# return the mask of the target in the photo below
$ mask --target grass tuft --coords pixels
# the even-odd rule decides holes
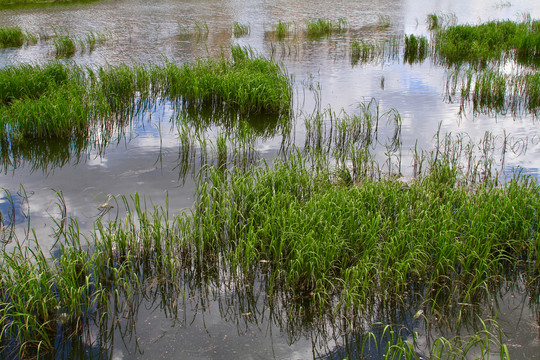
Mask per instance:
[[[250,31],[250,27],[249,24],[242,24],[238,22],[234,22],[233,25],[233,34],[236,38],[244,36],[249,35]]]
[[[323,18],[318,19],[309,21],[307,24],[307,36],[309,37],[316,38],[332,34],[346,32],[348,29],[348,25],[345,19],[341,18],[336,21],[331,20]]]
[[[19,47],[23,45],[27,38],[20,28],[16,27],[0,27],[0,48]]]

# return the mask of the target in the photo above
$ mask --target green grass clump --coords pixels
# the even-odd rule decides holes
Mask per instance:
[[[66,35],[64,36],[59,36],[55,38],[54,43],[55,49],[55,53],[57,58],[67,58],[71,57],[75,54],[76,48],[76,41],[71,37]]]
[[[525,113],[530,113],[538,115],[540,108],[540,73],[533,71],[527,71],[517,74],[506,74],[492,68],[479,71],[469,69],[466,71],[456,71],[450,75],[447,89],[450,100],[454,96],[456,92],[460,93],[461,107],[465,106],[466,103],[471,102],[473,106],[473,111],[481,113],[511,113],[515,115],[519,115]]]
[[[442,61],[451,63],[468,62],[482,65],[488,61],[498,61],[507,56],[515,56],[519,61],[526,62],[532,61],[540,56],[540,20],[517,23],[510,21],[491,22],[479,25],[460,25],[443,28],[437,31],[435,39],[435,48]]]
[[[179,66],[171,63],[149,67],[140,66],[128,67],[123,65],[92,70],[70,65],[53,64],[42,66],[25,65],[5,68],[0,71],[0,135],[3,139],[21,141],[26,138],[39,139],[65,138],[89,135],[93,126],[109,126],[108,119],[113,115],[117,115],[117,120],[126,119],[151,100],[155,100],[159,97],[182,103],[188,107],[200,109],[204,108],[225,109],[245,113],[288,114],[291,108],[292,96],[291,81],[281,65],[271,60],[255,55],[249,48],[233,47],[231,59],[221,55],[216,59],[201,59],[195,62]]]
[[[0,27],[0,48],[18,47],[22,46],[26,40],[26,36],[25,35],[20,28],[16,27]]]
[[[378,57],[380,53],[380,48],[377,43],[366,42],[363,40],[355,40],[351,45],[351,63],[356,64],[359,62],[366,62],[371,61]]]
[[[72,76],[68,68],[60,64],[51,64],[43,66],[22,65],[20,66],[6,67],[0,71],[0,104],[6,105],[12,103],[17,100],[22,101],[26,99],[36,99],[40,97],[45,93],[54,89],[68,82],[69,78]]]
[[[163,92],[173,98],[180,98],[187,103],[193,106],[225,106],[245,112],[256,113],[287,113],[290,109],[292,97],[292,89],[290,80],[281,66],[272,60],[254,55],[250,49],[236,46],[232,48],[232,60],[222,57],[216,60],[212,59],[204,59],[182,66],[178,66],[170,63],[161,69],[157,69],[158,77],[168,80],[163,87]]]
[[[409,285],[414,278],[420,278],[442,290],[427,296],[466,301],[484,289],[484,284],[504,276],[503,267],[509,261],[532,261],[536,256],[531,241],[531,233],[535,233],[539,203],[540,187],[534,182],[515,180],[502,187],[480,186],[473,194],[468,186],[461,186],[456,172],[444,163],[433,164],[429,175],[404,190],[401,183],[389,180],[377,181],[364,180],[359,186],[333,184],[333,175],[323,172],[318,176],[309,170],[300,158],[279,163],[272,168],[259,169],[249,173],[232,172],[230,181],[220,183],[217,176],[212,176],[213,186],[200,191],[201,197],[196,207],[197,230],[193,238],[203,242],[205,251],[223,251],[226,257],[234,257],[246,270],[261,262],[270,262],[271,283],[280,284],[297,292],[309,291],[321,300],[334,291],[341,292],[344,302],[362,306],[372,294],[394,297],[410,290]],[[519,260],[525,249],[532,251],[526,259]],[[451,287],[446,279],[452,279]]]
[[[291,29],[291,24],[286,22],[281,22],[283,21],[279,20],[277,25],[275,25],[273,31],[275,35],[278,40],[282,40],[286,37],[290,35],[291,32],[290,27]]]
[[[97,314],[96,306],[107,302],[96,273],[91,272],[92,256],[83,250],[79,247],[62,247],[60,257],[53,262],[49,261],[39,247],[35,249],[23,249],[19,247],[12,253],[2,252],[3,265],[0,274],[4,281],[8,281],[10,285],[5,287],[0,300],[0,322],[3,326],[0,330],[0,338],[15,341],[7,344],[6,348],[0,347],[0,354],[11,355],[5,351],[17,349],[19,358],[38,357],[53,351],[55,344],[55,339],[59,336],[69,337],[82,328],[83,320],[91,318]],[[99,322],[99,318],[93,319]]]
[[[429,47],[427,39],[423,36],[418,36],[412,35],[405,36],[405,41],[404,58],[406,62],[413,63],[418,61],[422,61],[426,58]]]
[[[347,21],[342,18],[336,21],[333,21],[329,19],[320,18],[315,20],[309,21],[307,24],[307,35],[310,37],[319,37],[332,34],[333,33],[341,33],[347,31]]]
[[[239,37],[248,35],[250,31],[250,27],[249,24],[243,24],[236,22],[234,22],[233,25],[233,35],[238,38]]]

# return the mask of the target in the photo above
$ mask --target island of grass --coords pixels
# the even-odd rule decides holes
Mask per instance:
[[[102,321],[122,298],[127,304],[150,284],[166,282],[168,289],[183,288],[182,281],[198,275],[204,283],[218,282],[217,274],[228,274],[218,280],[235,288],[247,288],[256,277],[262,284],[271,303],[284,302],[283,308],[292,309],[296,299],[303,298],[303,307],[310,306],[310,327],[328,314],[352,319],[359,313],[393,302],[406,303],[412,293],[424,304],[426,317],[439,316],[443,309],[459,309],[461,304],[478,304],[506,282],[523,281],[527,293],[538,294],[540,237],[537,227],[540,210],[540,186],[530,179],[517,177],[501,187],[489,180],[470,186],[461,182],[459,171],[443,159],[434,160],[425,174],[407,186],[395,180],[364,177],[357,183],[343,182],[330,167],[316,171],[298,154],[271,167],[260,167],[249,170],[210,168],[199,180],[196,201],[190,213],[169,214],[167,209],[146,209],[138,195],[123,199],[127,207],[126,218],[106,224],[97,220],[90,252],[82,247],[83,237],[78,231],[76,219],[70,219],[59,235],[60,257],[52,262],[47,260],[42,251],[19,248],[12,253],[3,253],[0,274],[0,307],[1,339],[11,340],[3,345],[8,349],[17,343],[21,355],[41,355],[53,349],[57,336],[78,326]],[[449,349],[432,346],[432,355]],[[472,349],[465,344],[462,353]],[[409,349],[414,345],[403,343]]]
[[[0,135],[4,139],[14,140],[62,138],[87,135],[91,130],[91,125],[97,125],[114,115],[121,117],[141,101],[168,99],[173,102],[181,102],[185,107],[198,108],[228,108],[242,113],[263,114],[282,114],[290,112],[292,95],[291,79],[280,65],[272,60],[257,56],[248,48],[232,47],[232,57],[221,56],[217,58],[201,59],[193,63],[178,65],[168,62],[162,65],[129,67],[125,65],[95,69],[84,68],[74,65],[64,65],[57,63],[45,65],[25,65],[3,68],[0,72]]]
[[[540,59],[540,20],[527,20],[522,22],[502,21],[495,21],[477,25],[458,25],[440,28],[436,30],[435,41],[435,49],[441,60],[450,63],[470,62],[484,65],[488,61],[498,61],[507,56],[514,56],[519,61],[525,63],[537,63]]]

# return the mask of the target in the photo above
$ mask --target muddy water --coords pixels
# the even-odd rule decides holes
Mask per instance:
[[[105,34],[107,39],[92,51],[78,51],[73,58],[59,60],[91,66],[128,63],[161,63],[164,58],[177,63],[188,62],[199,57],[218,53],[236,43],[250,46],[262,54],[275,57],[282,61],[295,82],[295,125],[292,140],[302,147],[305,136],[303,118],[317,109],[330,108],[337,112],[357,113],[359,103],[377,99],[383,111],[395,108],[402,117],[402,155],[405,172],[410,170],[412,147],[430,150],[434,147],[434,135],[440,127],[441,133],[464,134],[475,143],[480,143],[488,130],[497,139],[494,151],[502,151],[503,137],[507,137],[512,145],[502,166],[507,173],[520,166],[535,176],[539,176],[540,134],[535,120],[530,114],[475,114],[469,107],[460,112],[460,103],[450,101],[445,91],[449,71],[428,60],[414,65],[405,64],[400,57],[367,64],[352,64],[350,56],[350,44],[354,39],[378,40],[406,34],[428,34],[425,23],[427,13],[454,14],[460,23],[476,23],[496,19],[520,19],[524,12],[539,19],[540,7],[535,0],[510,1],[375,1],[241,1],[105,0],[84,4],[0,10],[0,26],[18,26],[27,31],[41,34],[68,33],[81,39],[91,32]],[[164,204],[167,193],[172,212],[192,206],[194,182],[191,172],[184,174],[179,166],[182,154],[173,107],[165,102],[137,115],[131,125],[105,141],[97,138],[93,144],[74,151],[73,145],[43,146],[28,150],[15,166],[2,164],[0,184],[15,196],[24,191],[28,200],[15,199],[17,222],[23,223],[28,214],[43,248],[52,246],[51,217],[58,217],[58,191],[63,195],[68,215],[77,217],[82,228],[89,229],[100,214],[97,208],[107,194],[128,195],[137,192],[148,199],[149,203]],[[178,325],[159,309],[147,308],[141,311],[137,323],[137,341],[116,341],[108,356],[113,358],[150,357],[168,348],[165,358],[183,358],[181,349],[188,349],[187,358],[310,358],[314,356],[312,342],[308,336],[286,337],[278,327],[250,322],[241,331],[237,321],[227,322],[211,302],[206,319]],[[346,18],[350,32],[316,40],[300,35],[277,41],[267,34],[279,20],[293,23],[300,33],[307,20],[321,17]],[[514,326],[512,309],[499,316],[502,323],[511,322],[509,333],[517,335],[525,322],[528,336],[509,335],[516,342],[511,350],[533,359],[540,350],[537,327],[532,310],[525,306],[524,320]],[[0,65],[47,62],[55,58],[53,42],[45,40],[19,49],[0,50]],[[271,160],[277,156],[282,142],[279,131],[262,131],[253,125],[260,135],[255,146],[259,158]],[[194,37],[181,34],[181,26],[190,26],[196,21],[205,21],[209,29],[208,37]],[[250,25],[250,34],[237,39],[231,33],[233,21]],[[211,126],[205,131],[210,141],[221,131],[219,126]],[[390,27],[377,26],[380,16],[388,16]],[[3,198],[0,204],[3,213],[7,212],[8,202]],[[115,218],[116,207],[106,217]]]

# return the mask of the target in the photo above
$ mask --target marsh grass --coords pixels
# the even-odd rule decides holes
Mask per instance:
[[[381,54],[384,54],[384,48],[380,44],[376,43],[355,40],[351,45],[351,63],[354,65],[360,62],[364,63],[365,62],[373,61],[375,59],[379,58]]]
[[[426,16],[426,23],[429,31],[435,31],[441,28],[447,28],[445,27],[455,26],[457,23],[457,19],[456,15],[452,13],[448,14],[441,14],[431,13]]]
[[[179,23],[178,24],[181,38],[182,37],[194,38],[197,41],[206,41],[208,38],[210,32],[207,23],[204,21],[195,20],[192,24],[186,25]]]
[[[317,19],[308,21],[306,25],[306,32],[308,37],[313,38],[319,38],[323,36],[327,36],[333,34],[345,33],[348,29],[348,24],[345,19],[341,18],[336,21],[330,19],[322,18]]]
[[[78,38],[69,34],[59,34],[57,33],[53,36],[54,40],[55,56],[58,58],[69,58],[74,56],[78,50],[81,54],[85,52],[92,53],[97,45],[106,42],[110,38],[109,34],[97,32],[90,32],[83,38]]]
[[[23,45],[27,38],[21,29],[17,27],[0,27],[0,47],[3,48],[16,47],[20,47]]]
[[[504,21],[490,22],[478,25],[458,25],[440,28],[435,35],[435,49],[441,61],[449,64],[469,62],[477,66],[484,66],[488,61],[497,63],[508,58],[514,58],[521,63],[530,64],[537,62],[540,52],[540,24],[539,20],[530,20],[521,22]]]
[[[292,25],[291,23],[285,22],[278,20],[278,22],[273,28],[273,34],[274,32],[276,38],[281,41],[287,37],[289,37],[292,33],[291,29]]]
[[[429,46],[427,38],[423,36],[418,36],[412,35],[405,36],[404,60],[410,64],[417,62],[422,62],[427,56],[429,52]]]
[[[281,65],[274,61],[257,55],[249,48],[233,47],[231,59],[223,55],[215,59],[208,58],[180,66],[167,62],[163,65],[128,67],[124,65],[91,69],[70,65],[53,64],[41,66],[25,65],[5,68],[0,71],[3,86],[0,90],[0,132],[7,141],[20,141],[31,138],[69,138],[75,136],[88,137],[93,129],[103,129],[110,126],[111,119],[119,123],[131,118],[158,97],[181,103],[187,108],[198,109],[208,108],[221,109],[225,108],[241,113],[289,114],[292,104],[292,89],[291,80]]]
[[[390,16],[386,15],[378,15],[377,20],[377,28],[380,29],[388,29],[391,25],[391,20]]]
[[[60,36],[56,36],[55,41],[54,39],[55,54],[57,58],[67,58],[71,57],[75,54],[76,48],[76,41],[71,37],[67,35],[62,35]]]
[[[250,25],[248,24],[242,24],[238,22],[234,22],[233,25],[233,34],[236,38],[249,35],[250,31]]]
[[[401,43],[403,40],[401,37],[398,36],[388,39],[376,41],[354,40],[351,44],[350,55],[351,59],[351,63],[353,66],[361,63],[381,63],[387,61],[395,61],[399,60]]]
[[[5,288],[0,309],[3,339],[15,339],[25,355],[50,350],[57,336],[59,323],[65,324],[70,334],[78,333],[88,324],[84,319],[108,321],[109,306],[123,304],[119,313],[135,314],[138,294],[150,291],[159,283],[174,292],[182,282],[191,279],[204,288],[204,282],[244,286],[255,276],[260,276],[269,300],[276,297],[289,309],[296,303],[299,315],[307,310],[298,299],[307,299],[314,316],[349,316],[363,309],[367,311],[382,299],[406,303],[410,294],[420,295],[427,319],[445,309],[455,309],[459,303],[476,304],[489,296],[490,289],[499,287],[508,280],[507,263],[528,275],[531,284],[540,276],[534,263],[538,255],[537,227],[540,187],[533,179],[519,176],[500,186],[492,177],[490,158],[494,157],[486,138],[485,152],[479,162],[473,159],[469,170],[458,158],[459,149],[446,137],[437,134],[437,148],[425,159],[426,163],[413,182],[405,184],[390,176],[372,176],[369,150],[379,128],[385,125],[399,129],[400,123],[394,112],[385,112],[375,100],[360,108],[361,117],[328,112],[309,121],[315,140],[307,151],[328,158],[334,156],[342,161],[313,162],[298,149],[291,149],[287,157],[270,165],[254,166],[243,153],[253,153],[254,135],[246,126],[238,128],[239,136],[222,132],[215,141],[216,163],[206,162],[197,179],[196,200],[191,210],[171,215],[167,208],[153,206],[137,194],[110,199],[126,210],[126,216],[107,222],[98,217],[89,242],[81,233],[76,219],[66,218],[62,210],[57,221],[58,254],[50,261],[40,249],[18,248],[12,253],[4,253],[0,280],[5,284],[26,284]],[[492,346],[504,353],[506,347],[492,341],[493,331],[487,326],[476,335],[436,341],[430,351],[437,356],[458,357],[479,346],[491,351]],[[382,336],[388,356],[415,356],[414,343],[400,330],[387,328]],[[198,142],[201,156],[211,147],[202,133],[198,135],[185,126],[181,138],[186,149]],[[352,155],[357,155],[366,172],[345,166]],[[185,268],[202,275],[201,280],[185,276]],[[482,173],[481,183],[476,175],[464,177],[469,172]],[[332,130],[328,128],[325,118],[331,118]]]
[[[519,73],[506,74],[496,69],[489,68],[482,70],[467,69],[450,72],[447,81],[446,92],[450,101],[459,100],[462,110],[471,102],[474,113],[503,114],[511,113],[516,116],[520,116],[526,112],[538,116],[540,105],[538,100],[540,93],[540,75],[533,71],[523,71]]]

